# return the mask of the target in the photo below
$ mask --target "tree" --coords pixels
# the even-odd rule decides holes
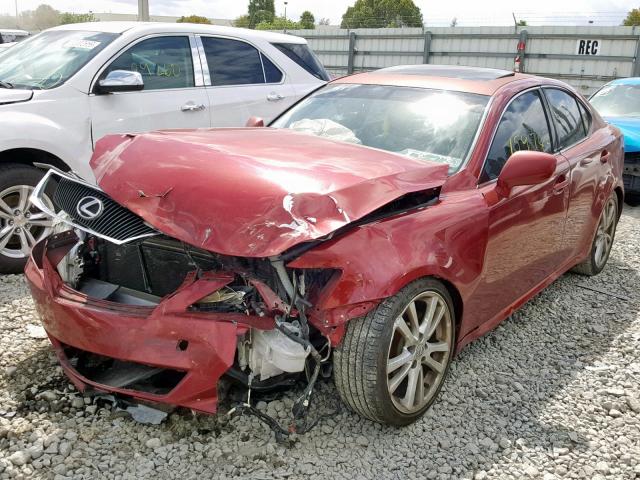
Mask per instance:
[[[453,17],[450,23],[450,27],[456,27],[458,23],[458,21],[457,17]]]
[[[42,30],[56,26],[60,24],[60,15],[58,11],[54,9],[49,5],[45,4],[41,4],[33,12],[24,12],[23,16],[27,22],[28,28],[32,29]]]
[[[517,26],[527,26],[527,21],[525,20],[520,20],[517,22]]]
[[[640,25],[640,8],[634,8],[628,12],[627,16],[623,22],[624,27],[625,26],[636,26]]]
[[[309,11],[305,11],[301,14],[299,23],[301,29],[314,29],[315,27],[315,18],[313,14]]]
[[[324,18],[324,17],[319,20],[318,25],[325,26],[329,26],[330,24],[330,19],[328,18]]]
[[[260,30],[296,30],[302,28],[300,24],[289,19],[283,18],[285,17],[277,16],[270,22],[261,22],[256,25],[255,29]]]
[[[240,28],[250,28],[250,19],[249,15],[242,15],[234,20],[233,23],[234,26]]]
[[[347,9],[342,18],[341,28],[380,28],[403,27],[423,27],[423,17],[419,7],[411,0],[356,0],[355,4]]]
[[[269,23],[274,21],[275,15],[275,9],[274,0],[249,0],[248,10],[249,22],[249,28],[254,28],[257,24],[265,22]]]
[[[192,15],[188,16],[183,16],[176,20],[177,23],[184,23],[205,24],[211,24],[210,20],[207,17],[195,15]]]
[[[93,13],[78,14],[69,12],[65,12],[60,15],[59,20],[61,25],[67,24],[82,23],[89,22],[93,22],[98,21]]]

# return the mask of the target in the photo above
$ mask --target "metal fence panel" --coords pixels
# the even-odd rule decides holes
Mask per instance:
[[[640,29],[635,27],[565,26],[542,26],[536,27],[451,27],[380,29],[324,29],[291,31],[287,32],[306,38],[330,73],[337,76],[359,71],[364,71],[396,65],[430,63],[434,64],[463,65],[514,70],[519,41],[526,35],[526,46],[519,59],[525,72],[561,79],[571,84],[585,95],[591,94],[604,83],[616,78],[631,76],[640,76],[640,65],[636,59],[640,54]],[[597,54],[578,54],[580,40],[592,42],[597,40]]]

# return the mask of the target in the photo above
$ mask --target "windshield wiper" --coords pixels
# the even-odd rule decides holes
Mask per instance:
[[[0,80],[0,87],[3,88],[10,89],[14,88],[13,84]]]

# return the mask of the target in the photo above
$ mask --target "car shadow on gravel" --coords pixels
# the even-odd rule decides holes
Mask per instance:
[[[640,310],[640,303],[636,288],[640,284],[636,269],[614,258],[599,276],[590,278],[570,273],[566,274],[490,333],[464,350],[455,361],[452,373],[441,395],[440,405],[435,405],[429,417],[441,427],[444,415],[451,419],[452,409],[459,412],[452,427],[463,434],[469,448],[474,452],[474,438],[480,448],[476,458],[486,458],[485,464],[469,466],[490,469],[496,459],[518,455],[525,451],[543,451],[552,459],[565,451],[582,451],[592,448],[578,424],[606,415],[613,406],[625,410],[624,400],[601,401],[596,391],[581,389],[581,399],[566,394],[572,384],[581,382],[580,376],[586,371],[599,376],[612,376],[611,368],[600,361],[615,345],[619,336],[623,335]],[[536,457],[522,460],[536,466]],[[574,407],[579,403],[591,405],[586,409]]]

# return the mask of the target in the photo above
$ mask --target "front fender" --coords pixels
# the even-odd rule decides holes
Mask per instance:
[[[341,270],[341,274],[337,280],[328,284],[318,297],[314,305],[316,315],[327,326],[337,326],[361,314],[361,308],[347,308],[351,306],[365,305],[369,302],[379,303],[381,299],[394,295],[405,286],[418,278],[430,276],[445,280],[456,288],[463,302],[475,287],[481,274],[488,233],[488,210],[481,194],[475,189],[461,194],[452,194],[433,206],[355,228],[336,239],[320,245],[288,264],[292,268],[328,268]],[[340,309],[341,315],[326,314],[335,309]]]
[[[16,149],[35,149],[54,155],[87,180],[93,181],[94,177],[89,166],[89,160],[92,154],[91,123],[86,96],[82,95],[63,96],[57,91],[55,96],[36,93],[33,100],[18,104],[0,106],[0,152]]]

